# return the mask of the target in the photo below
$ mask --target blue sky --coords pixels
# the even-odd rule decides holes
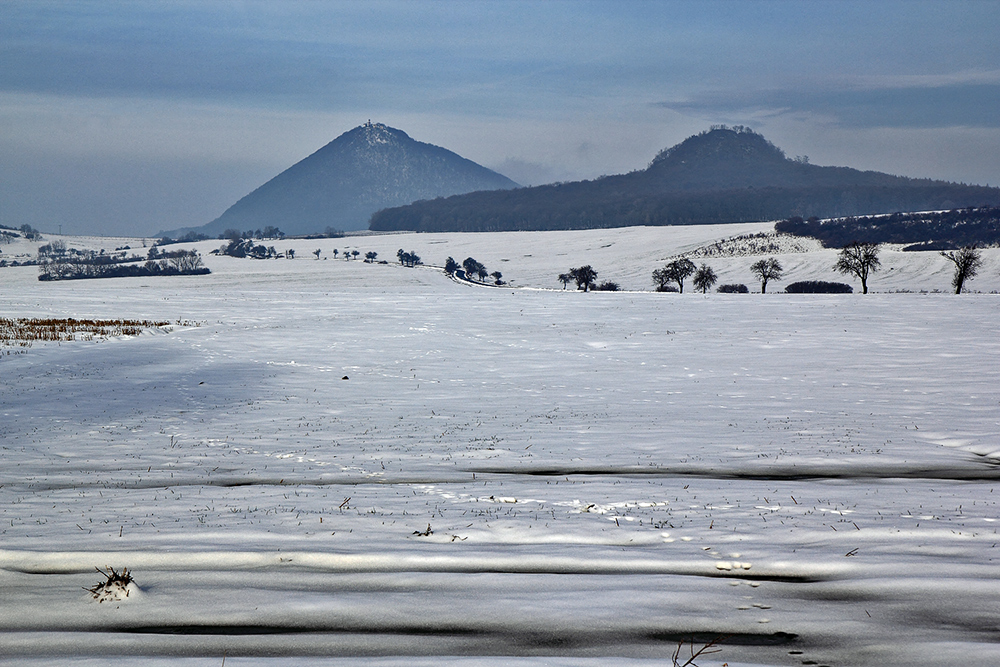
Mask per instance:
[[[403,130],[416,139],[440,145],[525,183],[586,178],[644,168],[657,152],[717,123],[750,125],[791,155],[808,155],[813,163],[843,165],[899,174],[998,185],[1000,177],[1000,2],[822,2],[194,2],[7,2],[0,3],[0,224],[74,233],[141,234],[210,222],[238,198],[347,130],[371,118]]]

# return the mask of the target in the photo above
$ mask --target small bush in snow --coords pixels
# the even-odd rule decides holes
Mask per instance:
[[[785,293],[852,293],[853,289],[850,285],[842,283],[822,281],[800,281],[786,286]]]

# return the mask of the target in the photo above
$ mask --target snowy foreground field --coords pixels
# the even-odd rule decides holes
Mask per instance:
[[[765,225],[532,234],[400,235],[275,243],[297,249],[297,259],[260,261],[206,256],[211,276],[40,283],[34,267],[0,268],[0,317],[150,318],[175,324],[133,337],[0,348],[0,664],[361,665],[669,665],[675,649],[723,638],[720,652],[698,659],[698,665],[993,665],[1000,662],[1000,429],[1000,294],[949,294],[950,266],[936,254],[886,253],[869,295],[582,293],[560,289],[554,275],[587,262],[628,290],[651,290],[649,273],[672,254]],[[440,270],[333,260],[332,248],[374,250],[390,261],[399,247],[418,252],[428,264],[473,256],[514,283],[515,288],[476,287],[451,281]],[[831,272],[835,252],[814,249],[779,256],[789,273],[773,290],[795,280],[847,280]],[[128,598],[97,603],[89,592],[106,566],[134,573]],[[758,257],[708,258],[723,282],[753,283],[746,268]],[[984,292],[1000,289],[1000,250],[988,250],[984,270],[968,287]],[[79,248],[99,240],[67,239]]]

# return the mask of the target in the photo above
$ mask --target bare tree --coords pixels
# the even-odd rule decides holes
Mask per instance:
[[[374,263],[377,257],[377,252],[373,251],[368,251],[365,255],[365,263]]]
[[[666,287],[669,283],[673,282],[677,283],[679,292],[683,293],[683,282],[696,271],[696,266],[690,259],[682,258],[671,262],[661,269],[654,270],[653,275],[653,281],[658,284],[657,291],[667,291]]]
[[[595,286],[598,273],[589,264],[581,267],[571,269],[569,273],[572,278],[575,282],[578,290],[582,290],[586,292],[594,288]]]
[[[319,260],[321,255],[322,249],[318,249],[314,250],[313,253],[311,253],[315,255],[317,260]],[[336,256],[336,251],[334,251],[334,252]]]
[[[696,289],[700,289],[705,294],[717,281],[717,276],[713,270],[708,265],[703,263],[696,272],[693,279],[693,283]]]
[[[500,285],[504,283],[502,283],[502,273],[499,271],[495,271],[489,274],[489,276],[494,278],[496,285]]]
[[[766,293],[766,285],[771,280],[779,280],[783,274],[783,268],[779,262],[774,258],[769,258],[765,260],[759,260],[750,267],[751,272],[760,279],[762,294]]]
[[[656,291],[659,292],[673,291],[673,288],[668,285],[672,282],[665,267],[661,269],[655,269],[652,273],[653,282],[656,286]]]
[[[956,251],[942,252],[940,254],[947,259],[955,264],[955,271],[952,282],[956,294],[960,294],[966,281],[971,279],[977,275],[979,269],[982,265],[981,253],[975,245],[965,247]]]
[[[558,275],[557,280],[563,284],[563,289],[565,289],[568,284],[574,280],[570,273],[563,273]]]
[[[463,261],[462,266],[466,273],[466,277],[470,280],[482,273],[486,273],[486,267],[472,257],[468,257]]]
[[[881,243],[871,243],[853,242],[842,249],[834,268],[839,272],[845,275],[854,275],[861,280],[864,295],[868,293],[867,282],[869,273],[877,271],[881,265],[879,254]]]
[[[197,251],[192,250],[190,251],[181,251],[169,259],[170,264],[178,271],[182,273],[190,272],[202,268],[203,266],[202,258]]]

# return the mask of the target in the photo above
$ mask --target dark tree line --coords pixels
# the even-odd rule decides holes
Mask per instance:
[[[165,245],[196,242],[211,239],[208,235],[194,231],[190,231],[174,239],[167,237],[163,237],[157,240],[156,245]],[[228,237],[224,235],[220,235],[218,238],[223,239],[227,239]]]
[[[990,202],[1000,205],[1000,195],[995,188],[918,182],[901,186],[800,187],[796,188],[769,186],[757,188],[721,189],[708,192],[665,192],[635,187],[622,181],[626,176],[607,176],[599,180],[541,186],[516,190],[479,192],[419,202],[403,207],[385,209],[372,215],[369,228],[380,231],[409,230],[431,232],[592,229],[631,226],[687,225],[761,221],[786,218],[792,215],[827,217],[905,210],[930,210],[947,208],[950,202]],[[849,236],[844,243],[857,239]]]
[[[178,251],[171,253],[169,257],[157,260],[150,259],[143,263],[74,262],[57,259],[45,262],[40,265],[39,281],[48,281],[124,277],[168,276],[177,275],[202,275],[210,273],[209,269],[203,265],[200,255],[193,251]]]
[[[967,246],[1000,244],[1000,206],[983,206],[948,210],[943,212],[915,213],[898,213],[857,217],[847,217],[824,221],[814,217],[807,219],[792,217],[775,224],[776,231],[818,239],[825,247],[838,248],[854,243],[880,243],[911,244],[903,250],[950,250]]]
[[[245,239],[267,240],[276,239],[281,239],[285,237],[285,233],[275,226],[267,226],[262,229],[241,231],[234,229],[227,229],[217,238],[231,241]],[[204,240],[209,237],[199,234],[195,234],[201,238],[190,239],[192,240]],[[194,234],[194,232],[190,232],[189,235]]]

